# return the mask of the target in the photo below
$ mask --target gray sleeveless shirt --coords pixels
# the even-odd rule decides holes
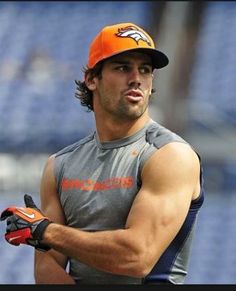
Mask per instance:
[[[140,175],[144,164],[151,155],[157,150],[163,146],[171,142],[185,142],[182,138],[152,120],[145,127],[133,135],[125,138],[108,142],[100,142],[96,132],[81,140],[65,148],[57,153],[55,159],[55,176],[57,184],[57,189],[60,201],[65,214],[66,224],[71,227],[87,231],[110,230],[124,228],[128,214],[134,199],[141,186],[141,180]],[[170,259],[168,252],[166,255],[170,263],[167,269],[165,264],[165,270],[156,264],[157,270],[154,268],[148,277],[143,279],[112,274],[92,268],[70,257],[69,271],[71,275],[78,283],[85,284],[141,284],[145,282],[160,281],[169,281],[173,283],[182,283],[186,274],[186,268],[192,231],[195,219],[193,219],[191,223],[187,223],[187,232],[185,231],[183,239],[184,243],[175,247],[175,252]],[[197,211],[202,202],[198,204]]]

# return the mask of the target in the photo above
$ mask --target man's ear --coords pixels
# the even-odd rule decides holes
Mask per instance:
[[[96,88],[96,84],[95,77],[91,77],[91,76],[92,75],[88,74],[86,75],[85,76],[85,83],[89,90],[94,91]]]

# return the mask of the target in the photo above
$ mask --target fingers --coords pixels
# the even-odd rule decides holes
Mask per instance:
[[[27,194],[24,195],[24,200],[26,207],[28,207],[38,209],[33,200],[31,196]]]
[[[10,216],[14,213],[15,207],[10,207],[6,208],[1,214],[0,219],[2,221],[6,219],[6,218]]]
[[[6,218],[10,216],[16,211],[16,207],[15,206],[13,207],[9,207],[4,210],[1,214],[0,219],[2,221],[6,219]],[[31,196],[27,194],[24,195],[24,200],[26,207],[33,208],[39,210],[33,200]]]
[[[19,230],[10,232],[5,234],[5,238],[7,241],[9,243],[17,246],[21,244],[21,243],[25,244],[29,244],[27,242],[27,240],[32,238],[31,231],[31,229],[29,228],[24,228]]]
[[[16,223],[17,219],[18,218],[14,215],[11,215],[11,216],[7,218],[6,222],[7,226],[6,227],[6,231],[7,233],[12,231],[16,231],[17,229]]]
[[[7,218],[6,223],[7,224],[6,227],[6,231],[7,233],[11,232],[28,227],[29,225],[29,223],[28,222],[23,220],[17,216],[15,215],[11,215],[11,216]]]

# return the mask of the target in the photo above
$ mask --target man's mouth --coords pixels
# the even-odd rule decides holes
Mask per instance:
[[[125,92],[125,96],[127,100],[133,102],[137,102],[143,100],[144,96],[143,98],[143,93],[139,90],[131,89],[133,90],[127,90],[129,91]]]

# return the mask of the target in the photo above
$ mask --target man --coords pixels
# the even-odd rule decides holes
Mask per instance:
[[[10,207],[2,212],[1,219],[7,219],[7,230],[5,237],[9,243],[17,245],[24,243],[35,247],[35,283],[75,284],[162,284],[167,283],[182,284],[186,275],[192,237],[197,214],[203,202],[202,176],[200,159],[190,145],[180,137],[151,119],[148,112],[149,99],[152,93],[153,70],[162,68],[168,64],[167,56],[155,48],[153,40],[143,29],[132,23],[122,23],[102,28],[91,44],[84,82],[77,81],[77,96],[83,105],[95,113],[96,131],[85,138],[51,156],[46,163],[41,182],[41,210],[37,209],[30,195],[25,195],[25,207]]]

